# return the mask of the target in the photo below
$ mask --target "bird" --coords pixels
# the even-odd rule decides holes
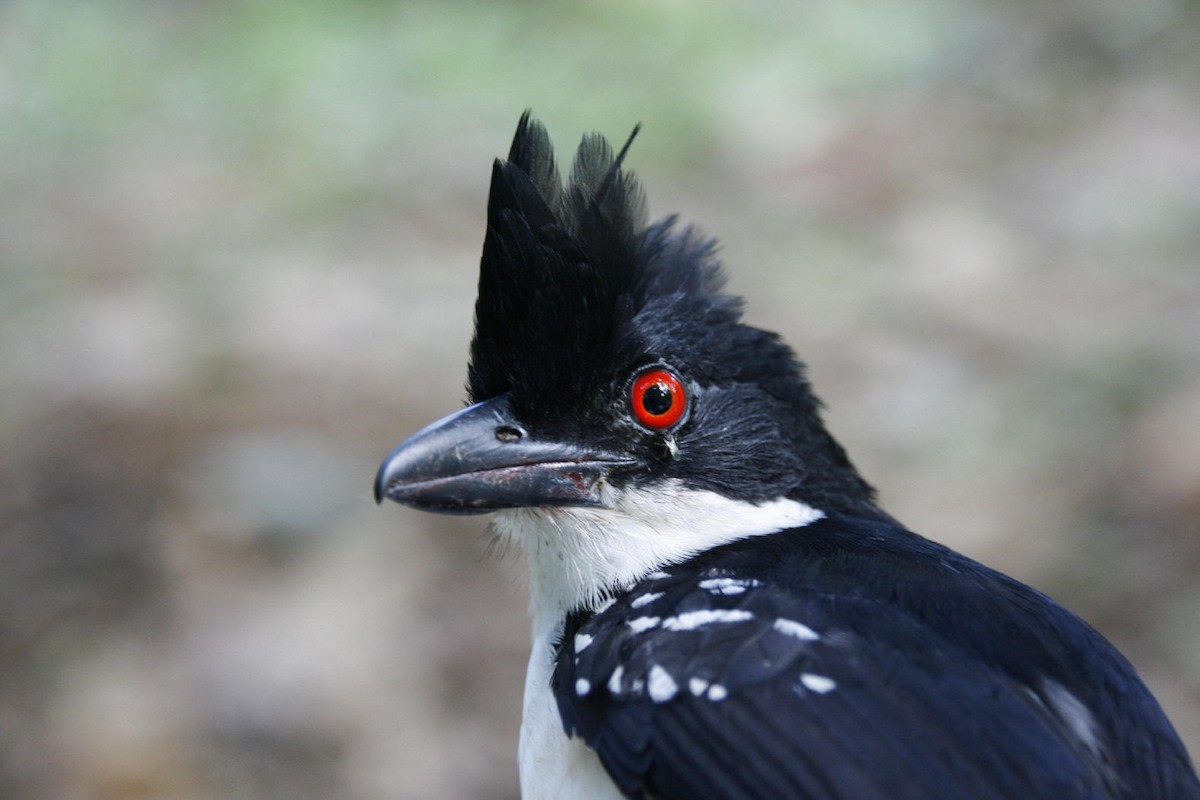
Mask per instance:
[[[375,498],[449,515],[493,512],[492,529],[500,540],[519,544],[528,563],[532,635],[518,750],[521,796],[557,800],[803,798],[809,800],[1065,800],[1155,800],[1200,798],[1200,784],[1186,749],[1159,704],[1126,658],[1091,626],[1044,594],[906,528],[886,511],[827,427],[802,363],[779,335],[743,322],[743,300],[727,292],[715,240],[671,216],[650,222],[640,181],[624,164],[638,127],[617,153],[601,134],[584,135],[564,182],[545,128],[525,111],[506,157],[493,163],[467,373],[468,405],[408,437],[387,455],[375,478]]]

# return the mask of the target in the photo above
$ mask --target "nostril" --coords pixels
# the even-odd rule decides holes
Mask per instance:
[[[495,435],[498,440],[505,443],[515,442],[524,437],[525,433],[521,428],[511,425],[501,425],[496,427],[495,431]]]

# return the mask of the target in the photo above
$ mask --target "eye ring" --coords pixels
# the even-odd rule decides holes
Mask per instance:
[[[655,431],[663,431],[675,425],[683,418],[688,406],[688,395],[682,381],[671,371],[658,367],[654,367],[644,371],[635,378],[630,388],[629,399],[632,413],[636,421],[647,429]]]

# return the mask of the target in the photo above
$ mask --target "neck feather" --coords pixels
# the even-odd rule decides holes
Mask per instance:
[[[654,486],[627,489],[605,488],[603,495],[604,507],[516,509],[499,512],[493,524],[499,535],[518,541],[525,551],[530,573],[531,602],[536,634],[543,627],[557,625],[566,613],[581,607],[593,607],[612,594],[626,589],[653,571],[684,560],[708,549],[744,538],[802,527],[822,518],[824,513],[800,502],[784,498],[758,503],[731,499],[712,491],[688,489],[675,480]]]

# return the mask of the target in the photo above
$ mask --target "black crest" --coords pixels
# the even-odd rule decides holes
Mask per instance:
[[[635,320],[658,300],[672,314],[713,321],[714,312],[730,325],[738,321],[737,300],[719,294],[721,282],[711,243],[690,231],[674,232],[671,218],[648,226],[643,195],[635,177],[621,167],[637,128],[617,155],[599,134],[586,135],[578,148],[567,185],[562,184],[546,130],[526,113],[521,117],[507,160],[494,162],[475,316],[468,385],[471,398],[476,402],[510,391],[521,409],[537,414],[539,404],[593,396],[605,374],[597,365],[622,365],[651,350],[644,338],[653,333]]]

